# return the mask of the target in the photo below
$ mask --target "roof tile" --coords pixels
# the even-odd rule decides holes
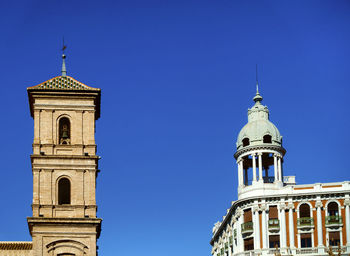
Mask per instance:
[[[58,76],[39,84],[38,85],[27,88],[29,90],[37,89],[42,90],[84,90],[91,91],[91,90],[95,91],[99,91],[101,89],[91,87],[84,84],[69,76]]]

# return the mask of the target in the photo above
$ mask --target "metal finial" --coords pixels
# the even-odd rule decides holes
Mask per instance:
[[[254,98],[253,99],[256,103],[259,102],[259,103],[263,100],[262,96],[259,94],[258,81],[258,72],[257,63],[256,66],[256,94]]]
[[[63,39],[62,54],[62,65],[61,76],[65,77],[67,74],[65,62],[66,56],[64,52],[67,47],[64,42],[64,37]]]
[[[256,63],[256,90],[257,94],[259,94],[258,85],[258,66]]]

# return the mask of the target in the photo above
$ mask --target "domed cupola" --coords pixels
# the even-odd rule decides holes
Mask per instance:
[[[240,131],[236,142],[237,150],[234,156],[237,160],[238,168],[238,178],[239,184],[238,193],[239,198],[250,195],[252,193],[258,193],[267,189],[276,189],[279,187],[283,186],[283,171],[282,167],[283,161],[283,157],[286,151],[282,146],[282,137],[278,129],[273,123],[269,121],[269,111],[267,107],[261,104],[263,98],[259,93],[257,83],[257,91],[255,96],[253,99],[255,103],[253,107],[248,110],[248,122]]]
[[[279,132],[277,128],[273,123],[269,121],[269,111],[267,107],[261,104],[262,98],[257,89],[256,96],[252,99],[255,101],[255,105],[250,109],[248,109],[248,122],[241,130],[238,136],[237,143],[236,141],[237,150],[247,146],[251,146],[271,144],[272,145],[282,146],[282,137]]]

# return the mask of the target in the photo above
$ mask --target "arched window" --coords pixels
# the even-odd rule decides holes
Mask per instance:
[[[269,135],[264,135],[263,138],[263,143],[272,143],[272,137]]]
[[[250,145],[250,143],[249,138],[245,138],[242,140],[243,146],[244,147]]]
[[[61,178],[58,183],[58,203],[59,205],[66,204],[70,204],[71,202],[71,185],[69,179],[65,178]]]
[[[70,144],[70,122],[68,118],[64,117],[59,120],[59,144]]]
[[[339,212],[338,205],[336,202],[330,202],[328,205],[327,210],[328,208],[328,216],[339,216]]]
[[[305,203],[301,205],[299,209],[300,214],[300,218],[309,217],[310,217],[310,206],[307,204]]]

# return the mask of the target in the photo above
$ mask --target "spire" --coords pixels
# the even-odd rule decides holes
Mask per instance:
[[[62,56],[62,65],[61,76],[65,77],[67,74],[65,62],[66,55],[63,53]]]
[[[255,102],[260,104],[260,103],[263,99],[261,95],[259,94],[259,90],[258,86],[259,88],[258,80],[258,76],[257,63],[256,65],[256,94],[254,98],[253,99]]]
[[[64,53],[64,52],[67,47],[64,42],[64,37],[63,39],[62,54],[62,65],[61,76],[65,77],[67,74],[65,62],[66,56]]]

